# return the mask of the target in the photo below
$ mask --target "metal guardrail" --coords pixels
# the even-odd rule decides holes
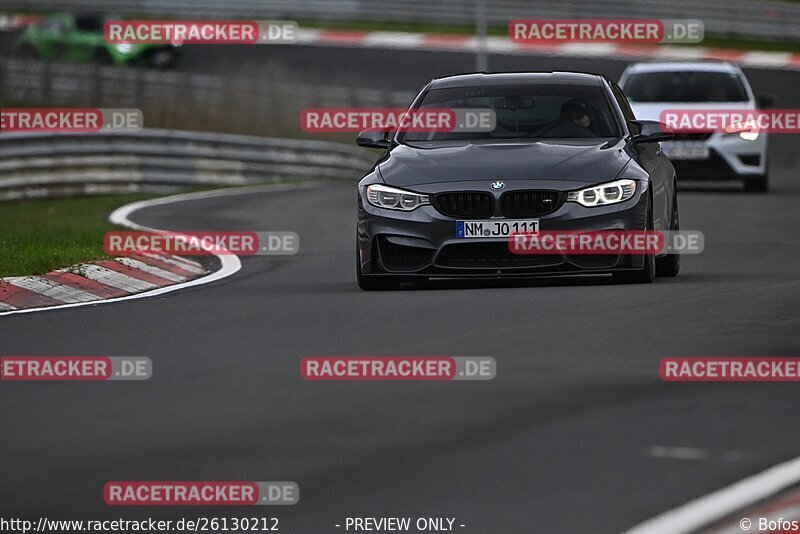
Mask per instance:
[[[129,0],[122,2],[111,0],[4,0],[2,9],[86,11],[106,11],[128,16],[198,18],[289,18],[305,20],[393,21],[444,24],[473,24],[475,16],[472,0],[308,0],[170,0]],[[487,16],[489,24],[504,26],[511,20],[518,18],[593,18],[622,19],[627,18],[700,19],[705,23],[707,32],[718,34],[736,34],[741,36],[796,40],[800,16],[800,5],[777,0],[648,0],[499,0],[487,0]]]
[[[58,62],[37,61],[20,58],[1,58],[0,63],[0,104],[9,107],[17,106],[131,108],[142,109],[146,126],[173,129],[206,130],[283,138],[308,136],[300,128],[299,116],[303,109],[321,107],[407,107],[412,101],[417,92],[380,90],[361,87],[342,87],[288,81],[286,76],[277,69],[247,69],[243,72],[230,74],[205,74]]]
[[[167,130],[144,129],[139,131],[89,134],[0,134],[0,201],[17,199],[145,191],[173,191],[200,185],[237,185],[321,179],[359,179],[376,159],[366,151],[339,143]]]

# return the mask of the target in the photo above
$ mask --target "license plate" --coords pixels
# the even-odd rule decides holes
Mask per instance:
[[[684,141],[675,141],[662,144],[663,151],[670,159],[681,160],[701,160],[708,159],[710,155],[709,147],[704,142]]]
[[[539,231],[539,219],[517,220],[512,220],[504,219],[502,220],[480,220],[458,221],[456,231],[458,238],[478,238],[507,237],[516,233],[535,233]]]

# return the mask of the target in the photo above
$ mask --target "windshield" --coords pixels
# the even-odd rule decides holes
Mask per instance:
[[[634,74],[627,79],[624,89],[626,95],[631,102],[686,102],[693,103],[716,102],[743,102],[748,101],[747,92],[737,73],[710,72],[673,71],[675,72],[650,72]]]
[[[435,108],[462,109],[491,109],[496,117],[495,127],[491,131],[473,132],[458,131],[438,132],[405,132],[400,135],[400,142],[421,141],[491,140],[535,138],[611,138],[620,136],[619,127],[605,94],[601,87],[568,85],[511,85],[507,86],[470,86],[451,88],[431,89],[425,95],[418,109]]]

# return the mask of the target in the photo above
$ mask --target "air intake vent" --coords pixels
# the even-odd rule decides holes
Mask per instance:
[[[431,201],[436,210],[447,216],[466,219],[490,218],[494,215],[495,200],[493,194],[482,192],[450,192],[433,195]]]
[[[546,191],[526,190],[524,191],[512,191],[505,193],[501,196],[501,211],[503,216],[509,218],[521,218],[545,215],[553,212],[560,208],[565,199],[565,195],[556,191]]]

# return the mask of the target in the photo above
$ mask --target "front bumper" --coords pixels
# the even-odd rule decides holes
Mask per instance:
[[[414,277],[463,277],[534,276],[580,274],[601,274],[642,268],[644,259],[641,255],[615,255],[515,254],[509,250],[508,238],[475,238],[465,239],[456,237],[456,218],[443,215],[431,206],[423,206],[411,212],[405,212],[376,208],[364,200],[363,187],[359,195],[357,236],[358,258],[363,274],[387,274]],[[539,217],[540,230],[623,230],[630,231],[646,229],[649,198],[646,188],[642,187],[631,200],[615,205],[588,208],[574,202],[567,202],[553,213]]]
[[[708,159],[680,159],[670,156],[670,160],[675,168],[678,180],[730,180],[765,175],[767,171],[767,134],[760,134],[756,140],[745,140],[736,135],[728,135],[721,133],[713,133],[705,139],[691,142],[702,144],[708,147],[709,155]],[[680,139],[674,142],[664,142],[665,149],[669,149],[670,143],[678,143],[685,142]]]

